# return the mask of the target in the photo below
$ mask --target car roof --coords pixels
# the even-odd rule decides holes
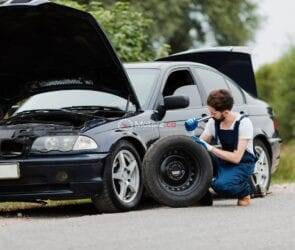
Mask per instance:
[[[172,55],[180,55],[193,53],[210,52],[235,52],[240,53],[251,54],[252,50],[252,48],[251,47],[243,46],[220,46],[216,47],[212,47],[196,49],[193,49],[181,52]]]
[[[128,69],[129,68],[145,68],[163,69],[174,67],[182,67],[195,66],[199,66],[207,68],[215,71],[218,72],[216,69],[207,65],[199,63],[189,62],[184,61],[184,62],[165,61],[161,61],[159,62],[140,62],[128,63],[124,63],[124,67]]]
[[[0,4],[1,5],[5,6],[12,5],[21,5],[36,6],[41,4],[51,2],[48,0],[2,0]]]

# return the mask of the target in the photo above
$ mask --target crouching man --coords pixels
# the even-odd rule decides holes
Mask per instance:
[[[233,103],[233,98],[227,90],[220,89],[211,92],[207,100],[208,107],[211,117],[207,123],[204,131],[199,138],[196,138],[197,142],[206,147],[209,152],[211,152],[215,171],[211,186],[214,191],[225,196],[238,199],[237,205],[241,206],[246,206],[250,204],[250,196],[253,190],[252,189],[249,180],[254,170],[256,159],[253,150],[253,125],[248,117],[232,111]],[[222,147],[222,149],[217,148],[209,144],[213,138],[219,141]]]

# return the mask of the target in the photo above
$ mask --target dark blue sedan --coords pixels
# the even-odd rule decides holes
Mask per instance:
[[[211,164],[206,151],[191,141],[184,130],[184,121],[192,117],[208,117],[206,102],[207,94],[213,89],[222,88],[230,90],[235,100],[234,110],[248,115],[255,126],[255,149],[259,159],[253,177],[257,194],[265,195],[270,185],[271,175],[278,167],[281,141],[278,135],[274,113],[270,106],[257,98],[255,79],[249,54],[235,48],[222,48],[210,50],[192,51],[164,58],[157,62],[141,63],[122,65],[105,34],[92,16],[87,13],[52,3],[35,3],[33,4],[8,4],[0,7],[0,34],[4,39],[0,38],[0,83],[0,201],[37,201],[51,199],[91,198],[98,209],[107,212],[132,210],[139,204],[144,191],[150,192],[145,180],[151,178],[159,179],[159,188],[163,193],[163,202],[168,196],[176,201],[175,206],[185,206],[197,201],[208,187]],[[157,156],[158,162],[151,162],[146,159],[147,153]],[[148,171],[152,164],[159,164],[159,169],[155,172]],[[204,127],[204,121],[195,133],[200,134]],[[160,146],[165,144],[164,151],[154,149]]]

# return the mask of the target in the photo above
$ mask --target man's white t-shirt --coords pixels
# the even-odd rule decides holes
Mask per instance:
[[[248,117],[244,117],[240,122],[239,129],[239,139],[249,139],[246,150],[254,155],[253,148],[253,143],[254,131],[253,126],[251,121]],[[210,118],[207,123],[203,132],[204,135],[212,136],[215,137],[215,120],[212,118]],[[229,130],[233,130],[235,125],[236,121],[240,119],[242,115],[238,113],[237,113],[234,121]]]

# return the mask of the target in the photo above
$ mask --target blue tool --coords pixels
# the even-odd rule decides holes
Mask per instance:
[[[199,119],[197,118],[192,118],[185,121],[185,128],[188,132],[190,135],[193,141],[203,146],[205,149],[210,151],[210,146],[212,149],[212,146],[211,146],[197,136],[195,134],[195,129],[199,126],[199,122],[206,121],[210,119],[210,116],[207,116]]]
[[[205,116],[207,117],[199,118],[193,118],[186,120],[184,126],[185,124],[185,127],[186,131],[191,132],[192,132],[198,127],[199,123],[199,122],[206,121],[210,119],[210,116]]]

